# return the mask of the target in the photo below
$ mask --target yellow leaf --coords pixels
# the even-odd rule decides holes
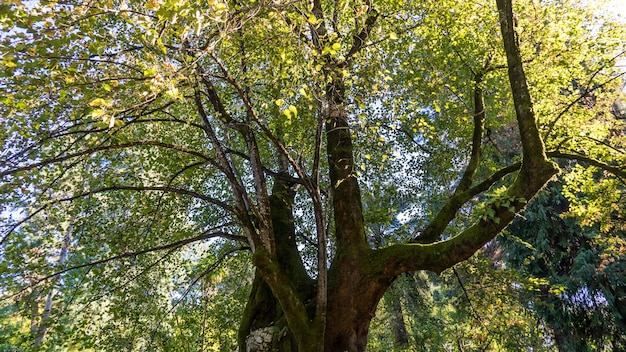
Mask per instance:
[[[156,0],[148,0],[146,4],[146,7],[150,9],[157,9],[160,5],[158,1]]]
[[[214,10],[217,12],[223,11],[227,10],[227,5],[223,3],[218,3],[214,5]]]
[[[282,99],[277,99],[275,102],[275,104],[278,106],[282,106],[280,105],[284,104],[284,100]]]
[[[102,109],[96,109],[90,112],[90,116],[95,117],[93,118],[98,118],[106,116],[106,111]]]
[[[111,107],[112,105],[111,101],[100,98],[94,98],[89,104],[89,106],[95,107],[98,106],[107,107]]]
[[[361,5],[360,7],[357,11],[355,15],[356,19],[357,18],[361,16],[368,10],[369,6],[364,4],[365,5]]]
[[[17,65],[12,61],[7,60],[3,60],[2,63],[5,67],[10,68],[16,67]]]

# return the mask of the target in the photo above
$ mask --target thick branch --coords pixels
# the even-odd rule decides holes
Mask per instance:
[[[248,120],[254,121],[264,134],[274,145],[283,158],[287,160],[302,181],[300,183],[304,185],[310,195],[313,196],[315,192],[314,187],[309,180],[304,171],[291,155],[280,138],[277,137],[261,120],[255,110],[253,105],[248,96],[247,90],[238,83],[228,72],[225,66],[217,57],[213,56],[218,63],[227,81],[236,89],[246,108]],[[241,126],[241,132],[249,145],[248,147],[250,154],[246,157],[253,167],[253,172],[257,172],[262,176],[261,170],[266,170],[261,161],[256,140],[252,131],[249,126]],[[260,185],[266,184],[263,177],[258,180]],[[260,189],[266,189],[264,186]],[[255,175],[255,183],[257,178]]]
[[[513,17],[511,0],[496,0],[500,16],[501,29],[509,70],[509,79],[513,93],[515,108],[523,149],[523,158],[520,172],[504,194],[492,202],[485,204],[485,215],[481,216],[480,220],[457,235],[447,240],[425,245],[417,244],[395,245],[376,252],[376,259],[388,275],[397,275],[405,271],[422,270],[442,271],[461,261],[466,260],[485,244],[499,234],[514,218],[518,212],[522,211],[526,204],[558,170],[557,166],[546,158],[545,149],[537,127],[520,54],[516,35],[513,25]]]
[[[471,187],[475,173],[479,166],[482,146],[482,137],[484,129],[484,122],[486,117],[482,85],[483,72],[475,73],[474,82],[474,117],[473,115],[474,127],[472,141],[472,148],[469,162],[454,193],[443,207],[415,241],[421,243],[428,243],[436,241],[448,225],[456,216],[459,209],[477,193],[473,193],[478,189],[467,190]]]
[[[295,184],[299,184],[305,186],[308,180],[297,177],[292,176],[286,173],[279,171],[275,171],[263,166],[263,169],[265,173],[277,179],[283,180]],[[235,150],[230,148],[225,148],[225,153],[235,155],[249,162],[251,158],[246,154],[240,151]]]
[[[353,37],[353,43],[347,55],[348,61],[365,46],[365,42],[369,36],[379,15],[377,11],[372,9],[370,4],[367,11],[367,17],[363,27],[359,33],[355,33]]]
[[[228,83],[230,83],[237,91],[245,106],[247,121],[238,125],[236,129],[240,132],[246,143],[250,158],[250,162],[257,201],[257,207],[252,209],[255,213],[260,244],[266,247],[270,253],[275,254],[275,245],[270,217],[270,211],[269,196],[260,152],[254,131],[251,127],[250,123],[254,120],[258,121],[255,110],[249,100],[245,89],[230,75],[225,64],[212,52],[211,56],[218,65]],[[226,111],[214,88],[206,78],[205,83],[210,92],[210,99],[214,107],[226,122],[232,123],[232,117]]]
[[[525,197],[514,197],[514,194],[532,196],[536,192],[519,192],[519,182],[515,182],[505,196],[510,199],[510,207],[506,206],[486,205],[494,211],[493,216],[483,218],[457,235],[447,240],[429,244],[401,244],[388,247],[377,252],[375,256],[388,275],[398,275],[406,271],[427,270],[439,273],[448,268],[471,257],[474,253],[500,233],[526,205]],[[544,174],[542,178],[547,178]]]
[[[320,53],[323,51],[324,43],[323,41],[327,34],[327,30],[325,24],[325,20],[321,2],[320,0],[312,0],[313,6],[311,10],[312,14],[315,16],[319,23],[315,25],[309,22],[312,43],[314,48]]]
[[[262,163],[258,146],[255,135],[249,124],[250,120],[254,120],[259,122],[253,107],[249,100],[247,88],[243,88],[229,73],[225,65],[213,52],[211,55],[222,71],[225,80],[235,87],[246,108],[248,118],[249,122],[245,124],[241,123],[235,125],[232,116],[227,112],[212,83],[203,75],[203,82],[208,92],[208,97],[215,110],[222,121],[239,131],[245,139],[249,154],[248,159],[252,167],[257,199],[257,207],[252,207],[252,202],[248,202],[248,208],[254,212],[261,230],[258,234],[260,236],[252,235],[251,240],[259,239],[261,243],[269,249],[272,254],[275,250],[275,244],[270,234],[273,232],[271,228],[269,205],[269,198],[266,185],[265,174],[266,169]],[[208,121],[206,114],[202,113],[207,125]],[[201,109],[202,105],[196,97],[197,104]],[[245,62],[242,61],[243,70],[246,71]],[[253,249],[257,247],[251,243]],[[219,152],[225,155],[223,150]]]
[[[253,257],[253,261],[265,281],[271,289],[273,294],[280,303],[288,325],[296,340],[297,345],[303,349],[307,347],[316,346],[317,344],[313,327],[309,324],[308,315],[305,306],[293,284],[286,274],[270,253],[268,253],[266,249],[261,247],[256,250]]]
[[[523,150],[523,164],[522,168],[527,170],[538,168],[550,167],[546,159],[544,147],[536,122],[527,82],[524,71],[518,40],[517,34],[515,30],[512,8],[512,0],[496,0],[499,13],[502,37],[507,59],[509,80],[511,87],[518,125],[520,133]]]
[[[487,190],[498,181],[521,168],[521,162],[517,162],[497,171],[489,177],[465,192],[454,195],[439,212],[431,224],[429,224],[430,228],[435,228],[433,224],[437,221],[443,222],[447,219],[453,219],[452,213],[456,213],[461,206],[475,196]],[[590,164],[622,178],[626,178],[626,167],[614,166],[581,154],[559,152],[555,151],[545,153],[551,158],[574,160]],[[426,237],[425,234],[432,233],[424,231],[421,236],[411,241],[419,243],[431,243],[437,241],[441,232],[437,234]]]
[[[552,151],[554,152],[547,152],[547,156],[555,158],[564,159],[575,160],[587,163],[609,172],[617,176],[622,178],[626,178],[626,164],[620,167],[611,165],[605,163],[584,155],[571,153],[567,153]]]
[[[327,88],[328,114],[326,118],[327,153],[335,222],[336,226],[337,252],[358,252],[367,247],[364,230],[363,212],[360,191],[354,167],[353,147],[346,106],[344,100],[344,86],[339,74],[334,74]]]
[[[459,209],[466,203],[474,197],[481,193],[486,191],[497,182],[501,180],[506,176],[521,169],[521,161],[500,169],[487,178],[464,192],[457,193],[450,197],[446,203],[429,224],[419,237],[415,238],[410,242],[423,243],[430,243],[438,241],[440,236],[448,225],[455,217]]]
[[[218,137],[213,128],[202,103],[199,87],[197,88],[194,97],[196,107],[205,127],[205,131],[216,152],[218,160],[224,173],[228,179],[234,195],[235,202],[239,211],[239,217],[244,225],[248,235],[248,241],[254,253],[256,246],[260,241],[248,214],[255,211],[252,200],[248,196],[244,186],[240,182],[236,175],[236,170],[231,164]],[[203,84],[210,93],[209,99],[216,112],[222,116],[222,120],[226,123],[232,122],[230,116],[225,109],[211,82],[207,79],[203,77]]]
[[[472,147],[470,160],[466,169],[454,193],[466,191],[472,184],[474,175],[480,163],[481,150],[482,146],[482,137],[484,129],[484,123],[486,115],[485,110],[482,84],[483,74],[479,73],[475,75],[474,82],[474,127],[472,141]]]

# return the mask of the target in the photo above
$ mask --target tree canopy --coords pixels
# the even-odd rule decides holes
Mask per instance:
[[[258,0],[42,1],[10,1],[1,5],[0,138],[0,271],[1,319],[12,344],[21,347],[57,346],[111,350],[236,348],[242,350],[363,351],[378,303],[397,276],[425,270],[438,274],[467,259],[515,221],[521,231],[546,224],[524,226],[523,210],[557,173],[569,208],[557,216],[575,218],[596,236],[604,236],[602,259],[609,266],[624,254],[624,186],[626,163],[621,60],[626,56],[626,28],[609,15],[574,1],[498,0],[492,3],[444,1]],[[564,230],[538,234],[552,243],[580,243]],[[525,243],[534,243],[533,234],[517,235]]]

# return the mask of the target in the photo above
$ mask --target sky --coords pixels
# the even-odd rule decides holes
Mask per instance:
[[[626,0],[609,0],[608,3],[608,8],[613,10],[617,15],[621,17],[622,21],[626,24]]]
[[[609,0],[608,4],[608,8],[613,11],[616,15],[620,17],[622,23],[626,26],[626,0]],[[623,58],[617,62],[617,66],[626,71],[626,58]],[[626,83],[622,90],[626,92]]]

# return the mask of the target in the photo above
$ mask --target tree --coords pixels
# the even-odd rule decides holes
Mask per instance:
[[[562,185],[554,182],[539,195],[525,213],[526,222],[514,222],[508,230],[515,235],[502,238],[501,242],[507,249],[507,261],[510,265],[523,271],[527,277],[537,278],[536,290],[528,291],[523,299],[533,303],[535,312],[540,319],[550,325],[554,335],[554,339],[560,351],[589,350],[594,347],[619,351],[625,347],[624,298],[623,283],[624,279],[623,220],[613,222],[617,225],[608,233],[603,233],[599,224],[592,226],[581,226],[581,220],[567,214],[571,205],[563,195]]]
[[[481,251],[477,255],[438,276],[432,275],[403,275],[394,282],[394,289],[402,292],[402,302],[410,338],[410,351],[445,351],[456,350],[505,351],[531,349],[539,351],[549,351],[553,349],[548,339],[550,335],[541,321],[534,316],[532,306],[520,298],[531,286],[532,281],[522,277],[515,271],[498,266],[494,261],[484,255],[486,251]],[[391,350],[391,344],[382,345],[383,337],[389,338],[389,325],[385,326],[384,320],[387,312],[380,312],[373,322],[369,348],[374,346],[373,350]],[[385,295],[385,304],[389,297]],[[379,310],[388,306],[384,304]],[[408,349],[403,347],[399,351]]]
[[[14,2],[3,6],[2,111],[2,193],[4,221],[1,254],[8,262],[2,281],[14,282],[5,294],[20,299],[27,291],[60,276],[69,284],[60,296],[67,307],[78,295],[95,315],[112,315],[110,330],[124,318],[138,323],[116,342],[128,349],[149,345],[163,347],[175,329],[163,323],[183,299],[194,299],[193,287],[225,261],[226,256],[247,249],[256,271],[238,333],[240,350],[276,348],[303,351],[364,351],[370,322],[380,300],[398,274],[423,270],[439,273],[466,259],[501,232],[559,170],[552,159],[580,160],[624,178],[623,152],[602,140],[608,132],[599,126],[621,123],[606,114],[598,119],[598,111],[610,108],[619,72],[614,68],[624,36],[618,25],[585,23],[585,9],[567,7],[568,20],[557,25],[564,11],[555,3],[528,2],[512,5],[510,0],[499,0],[493,5],[394,1],[184,1],[156,0],[147,2],[111,1],[99,3]],[[375,249],[368,243],[364,211],[373,205],[362,202],[361,190],[385,183],[397,185],[392,204],[404,204],[420,231],[409,236],[395,236],[386,247]],[[19,250],[26,246],[50,257],[63,242],[60,233],[46,236],[27,223],[75,219],[65,260],[32,262]],[[507,151],[518,159],[504,166],[491,139],[508,132],[521,146]],[[601,88],[603,94],[590,110],[576,104]],[[573,79],[586,82],[589,89],[562,94]],[[123,306],[145,304],[144,315],[135,316]],[[26,271],[16,265],[20,260],[34,265]],[[589,139],[573,132],[583,125]]]

